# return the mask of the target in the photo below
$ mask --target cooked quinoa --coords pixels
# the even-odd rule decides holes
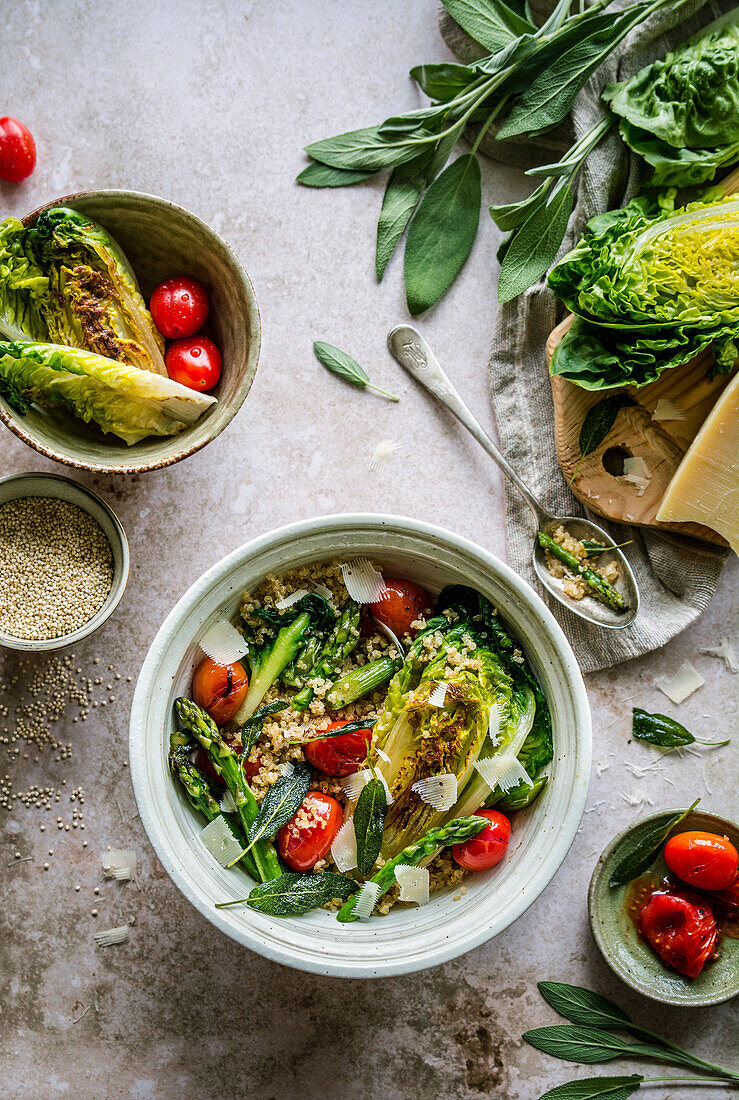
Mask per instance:
[[[573,573],[566,565],[547,550],[545,554],[545,562],[548,570],[552,576],[563,581],[563,590],[566,595],[574,600],[579,601],[589,594],[589,587],[583,578]],[[585,545],[569,533],[561,524],[553,533],[554,541],[582,561],[588,560]],[[600,567],[591,560],[589,566],[611,584],[615,584],[620,576],[618,561],[613,560]]]

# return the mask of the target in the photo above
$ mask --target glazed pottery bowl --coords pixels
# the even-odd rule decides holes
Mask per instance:
[[[212,394],[218,400],[193,424],[174,437],[149,437],[131,446],[62,410],[46,410],[35,405],[22,417],[0,398],[0,419],[20,438],[43,455],[71,466],[107,473],[136,473],[168,466],[200,450],[222,432],[243,405],[256,372],[260,347],[260,318],[252,283],[233,251],[215,231],[189,211],[162,198],[124,189],[82,192],[61,197],[28,215],[24,222],[31,223],[41,210],[60,205],[70,206],[100,223],[120,244],[136,274],[146,303],[157,284],[174,275],[188,275],[202,281],[210,296],[210,314],[202,332],[212,338],[222,353],[223,373]]]
[[[686,1007],[698,1007],[722,1003],[739,994],[739,940],[724,936],[720,945],[720,957],[706,966],[697,978],[689,979],[668,968],[638,933],[629,911],[633,890],[632,884],[611,888],[609,880],[615,866],[646,831],[659,822],[665,823],[682,809],[669,809],[647,816],[618,835],[605,850],[598,861],[591,880],[588,899],[591,929],[597,945],[608,965],[624,982],[643,995],[661,1003]],[[668,834],[695,830],[711,832],[726,836],[739,848],[739,825],[728,819],[695,809]],[[669,874],[661,853],[649,870],[658,882]]]
[[[0,647],[29,652],[47,652],[76,644],[99,628],[115,610],[125,590],[129,571],[129,555],[127,538],[120,521],[108,504],[94,492],[63,476],[38,473],[11,475],[0,480],[0,506],[16,499],[30,497],[48,497],[72,503],[89,514],[100,526],[111,547],[113,571],[111,588],[103,604],[89,620],[73,632],[52,639],[36,640],[23,639],[6,633],[0,628]]]
[[[523,913],[547,885],[568,852],[580,822],[586,798],[591,754],[590,715],[583,681],[571,649],[556,621],[533,590],[499,559],[459,536],[417,521],[390,516],[358,514],[303,521],[259,537],[224,558],[203,575],[178,602],[161,627],[144,662],[135,693],[130,724],[130,758],[132,779],[141,819],[159,859],[180,890],[213,924],[242,944],[271,959],[308,971],[348,977],[370,977],[410,972],[444,962],[494,937]],[[530,808],[517,814],[507,858],[491,871],[471,876],[461,897],[451,889],[434,894],[424,908],[395,907],[388,915],[348,924],[337,923],[334,914],[322,909],[297,918],[271,918],[241,906],[217,910],[214,903],[244,898],[253,882],[241,869],[224,870],[209,854],[198,836],[204,826],[168,773],[167,757],[175,697],[189,692],[193,670],[201,656],[196,642],[217,618],[236,615],[242,593],[255,587],[265,576],[310,563],[368,556],[392,574],[408,577],[435,594],[447,583],[470,584],[490,599],[520,641],[545,691],[552,712],[555,753],[544,792]]]

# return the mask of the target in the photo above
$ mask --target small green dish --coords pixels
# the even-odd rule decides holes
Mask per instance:
[[[720,945],[720,957],[708,965],[696,979],[688,979],[666,967],[649,945],[641,940],[627,909],[630,885],[610,888],[609,879],[616,864],[625,853],[626,845],[634,842],[649,827],[662,819],[665,823],[681,809],[661,811],[644,818],[618,835],[604,851],[598,861],[591,879],[588,896],[590,925],[596,943],[607,964],[629,986],[645,996],[661,1003],[684,1007],[701,1007],[722,1003],[739,994],[739,940],[723,936]],[[727,836],[739,848],[739,826],[729,819],[696,810],[689,814],[673,831],[703,830]],[[669,873],[661,853],[649,870],[659,878]]]

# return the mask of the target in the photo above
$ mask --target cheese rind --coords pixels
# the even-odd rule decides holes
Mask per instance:
[[[738,373],[724,391],[704,423],[664,494],[657,516],[658,521],[680,522],[691,521],[705,525],[724,537],[735,552],[739,553],[739,434],[737,426],[739,419],[739,375]]]

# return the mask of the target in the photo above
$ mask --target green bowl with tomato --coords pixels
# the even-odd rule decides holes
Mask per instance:
[[[660,888],[666,880],[680,890],[691,892],[692,887],[681,882],[664,861],[664,845],[646,872],[622,886],[611,887],[609,881],[614,869],[646,832],[662,821],[666,824],[679,810],[669,809],[647,816],[618,835],[605,850],[599,859],[590,882],[588,902],[591,929],[598,948],[611,969],[629,986],[645,996],[661,1003],[684,1007],[700,1007],[723,1003],[739,993],[739,923],[725,919],[725,908],[713,907],[722,934],[717,946],[718,956],[707,962],[696,978],[689,978],[668,967],[640,932],[635,917],[636,909],[653,888]],[[735,847],[739,847],[739,825],[726,818],[694,809],[669,832],[667,839],[680,833],[699,831],[725,836]],[[697,934],[680,941],[680,948],[689,954],[698,950]],[[695,891],[701,898],[710,903],[709,892]]]

